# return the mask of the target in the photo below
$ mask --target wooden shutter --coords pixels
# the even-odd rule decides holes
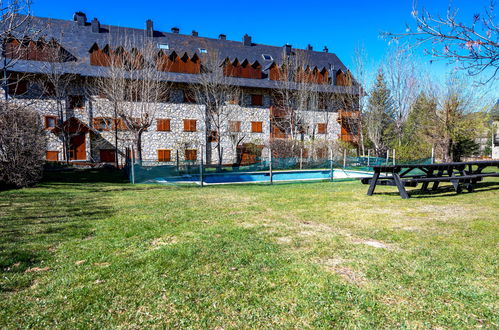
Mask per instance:
[[[229,128],[231,132],[240,132],[241,130],[241,122],[239,121],[230,121],[229,124]]]
[[[196,127],[196,120],[186,119],[184,119],[184,131],[187,132],[195,132],[197,130]]]
[[[262,133],[263,131],[262,126],[262,122],[251,122],[252,130],[253,133]]]
[[[189,149],[185,150],[185,160],[189,161],[193,161],[197,160],[197,150],[193,149]]]
[[[318,134],[326,134],[327,128],[327,127],[326,123],[318,123],[317,126],[317,130]]]
[[[163,162],[167,162],[171,160],[171,150],[163,149],[159,149],[157,150],[158,156],[158,161]]]
[[[170,119],[158,119],[157,122],[157,131],[170,131]]]
[[[49,161],[58,161],[58,156],[59,152],[57,151],[46,151],[46,160]]]

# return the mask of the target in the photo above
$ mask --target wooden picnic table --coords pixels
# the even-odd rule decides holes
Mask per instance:
[[[441,182],[451,182],[456,193],[461,193],[463,186],[471,193],[473,190],[473,185],[484,177],[495,177],[499,176],[499,171],[483,173],[483,170],[488,167],[497,167],[499,170],[499,160],[493,160],[489,161],[479,161],[430,164],[383,165],[373,166],[374,174],[372,178],[366,178],[362,179],[362,183],[369,184],[367,195],[371,196],[374,192],[377,184],[389,185],[393,185],[397,186],[400,196],[405,199],[410,197],[405,188],[407,186],[416,187],[419,183],[423,183],[421,191],[427,191],[430,183],[433,183],[432,190],[436,190]]]

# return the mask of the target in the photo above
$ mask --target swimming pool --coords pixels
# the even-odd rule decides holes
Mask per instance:
[[[242,172],[220,173],[208,173],[204,175],[203,180],[204,184],[218,184],[241,183],[255,183],[270,182],[270,173],[266,171],[264,172]],[[299,181],[326,180],[331,179],[331,170],[292,170],[288,171],[274,171],[272,178],[276,182],[293,181]],[[158,177],[148,182],[150,183],[199,183],[199,175],[195,174],[168,178]],[[333,179],[339,179],[358,178],[372,176],[371,172],[358,171],[338,169],[333,169]]]

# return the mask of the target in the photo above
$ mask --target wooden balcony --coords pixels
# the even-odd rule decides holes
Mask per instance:
[[[355,144],[359,143],[360,138],[359,137],[358,135],[348,134],[338,134],[338,138],[340,141],[353,143]]]
[[[338,121],[340,121],[344,119],[349,119],[356,120],[360,119],[360,111],[348,111],[340,110],[338,113]]]

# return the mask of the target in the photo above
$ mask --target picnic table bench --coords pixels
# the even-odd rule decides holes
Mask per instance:
[[[461,193],[464,186],[471,193],[475,184],[480,181],[485,177],[499,177],[499,171],[483,173],[483,170],[488,167],[495,167],[499,169],[499,160],[492,160],[490,161],[457,162],[433,164],[382,165],[373,166],[374,174],[372,178],[363,178],[361,183],[369,184],[367,195],[371,196],[374,192],[377,185],[392,185],[397,186],[400,196],[405,199],[410,197],[405,188],[405,186],[416,187],[420,183],[422,183],[421,191],[427,191],[430,183],[433,183],[432,190],[436,190],[441,182],[451,182],[456,193]]]

